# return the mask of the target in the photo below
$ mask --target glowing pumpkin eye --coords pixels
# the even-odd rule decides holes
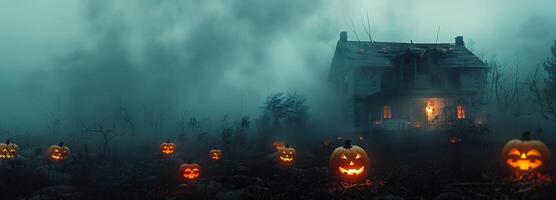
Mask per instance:
[[[540,157],[541,155],[539,151],[535,149],[530,150],[528,153],[527,151],[527,156],[538,156]]]
[[[293,152],[290,152],[290,154],[293,154]]]
[[[284,151],[281,153],[286,154],[286,152]]]
[[[342,154],[341,159],[343,159],[347,160],[348,159],[344,154],[343,156]]]
[[[520,151],[516,149],[512,149],[508,154],[510,156],[520,156],[521,154],[521,152]]]
[[[362,156],[359,154],[357,154],[355,158],[356,159],[360,159]]]

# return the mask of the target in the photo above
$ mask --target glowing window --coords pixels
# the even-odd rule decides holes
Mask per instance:
[[[383,108],[383,119],[391,119],[392,117],[391,106],[387,105],[384,105]]]
[[[456,108],[457,114],[457,119],[465,119],[465,110],[463,106],[462,105],[458,105]]]

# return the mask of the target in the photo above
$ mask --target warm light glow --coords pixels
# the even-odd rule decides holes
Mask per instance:
[[[276,141],[272,143],[274,144],[273,145],[276,150],[280,150],[279,149],[284,147],[285,146],[283,142]]]
[[[294,158],[293,157],[291,158],[286,157],[282,156],[280,156],[280,158],[283,162],[284,161],[288,162],[293,161]]]
[[[222,159],[222,151],[219,149],[215,147],[215,148],[209,151],[209,156],[212,160],[217,161]]]
[[[384,105],[383,108],[383,119],[390,119],[392,118],[392,114],[391,107],[390,105]]]
[[[427,99],[426,100],[426,105],[424,109],[427,119],[428,122],[433,122],[441,120],[442,119],[438,119],[441,117],[441,113],[445,105],[444,99],[440,98],[429,98]]]
[[[507,154],[509,158],[506,161],[507,164],[513,168],[516,168],[520,170],[525,171],[535,169],[541,166],[542,166],[543,163],[540,158],[541,158],[541,154],[538,150],[534,149],[528,151],[527,153],[521,152],[517,149],[516,150],[515,148],[510,150]]]
[[[434,114],[435,112],[434,103],[433,101],[429,101],[427,104],[429,105],[427,105],[425,110],[426,110],[427,119],[428,121],[432,121],[433,120],[435,116]]]
[[[365,169],[364,166],[362,166],[358,169],[346,169],[340,166],[338,168],[341,173],[351,176],[352,175],[359,175],[364,172]]]
[[[465,110],[463,106],[462,105],[458,105],[456,108],[457,114],[457,119],[465,119]]]
[[[194,179],[200,176],[200,172],[198,168],[186,168],[183,173],[183,177],[187,179]]]

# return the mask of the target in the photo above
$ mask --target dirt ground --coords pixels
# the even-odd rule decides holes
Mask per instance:
[[[134,151],[125,151],[110,158],[101,158],[81,150],[74,153],[71,159],[62,163],[48,163],[38,149],[22,150],[21,156],[15,160],[3,161],[0,165],[0,199],[224,199],[407,199],[552,199],[556,193],[556,184],[552,180],[554,170],[550,170],[540,177],[528,180],[513,180],[500,161],[500,151],[505,141],[488,137],[481,137],[469,135],[460,135],[461,141],[457,143],[449,143],[450,134],[440,132],[405,132],[403,133],[379,133],[372,135],[365,135],[362,140],[356,139],[352,144],[360,146],[367,151],[371,164],[369,179],[361,184],[348,184],[331,178],[328,167],[330,152],[344,142],[333,138],[316,138],[312,141],[292,142],[297,151],[296,165],[292,167],[281,167],[276,164],[274,151],[270,144],[266,145],[250,146],[232,153],[224,151],[224,159],[220,161],[209,161],[207,152],[210,147],[202,148],[190,148],[188,152],[182,152],[170,158],[161,158],[149,148],[141,147]],[[190,182],[181,179],[177,170],[181,164],[191,159],[202,166],[202,177],[198,181]],[[327,146],[322,143],[327,139],[331,140],[331,144]],[[126,153],[136,155],[133,159],[126,157]],[[549,147],[554,145],[548,142]]]

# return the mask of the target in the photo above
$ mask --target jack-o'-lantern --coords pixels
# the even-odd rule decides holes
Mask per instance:
[[[284,143],[282,142],[276,141],[272,143],[274,144],[273,145],[276,150],[280,150],[279,149],[284,147]]]
[[[334,150],[331,154],[329,163],[330,165],[331,174],[347,182],[360,182],[366,178],[369,170],[369,159],[365,150],[357,146],[351,145],[351,140],[346,140],[344,146],[339,147]]]
[[[47,150],[47,154],[48,158],[52,161],[61,161],[66,159],[70,154],[70,149],[66,146],[64,146],[63,142],[62,142],[57,145],[53,145],[48,148]]]
[[[460,138],[456,136],[452,136],[449,138],[449,142],[452,144],[457,144],[461,142],[462,141],[461,138]]]
[[[179,169],[179,172],[181,176],[187,180],[197,180],[201,175],[201,166],[195,163],[191,163],[191,161],[188,161],[190,162],[181,165]]]
[[[515,171],[521,172],[530,171],[541,171],[547,168],[550,163],[550,152],[546,145],[542,142],[537,140],[530,140],[530,132],[524,132],[520,140],[517,139],[511,140],[505,145],[502,151],[502,156],[503,160],[506,165]]]
[[[19,148],[17,144],[9,142],[11,141],[7,139],[5,143],[0,143],[0,159],[14,159],[17,155],[19,151]]]
[[[169,138],[168,140],[167,138],[166,142],[161,143],[160,147],[160,151],[162,155],[167,156],[169,156],[175,153],[176,151],[176,147],[175,143],[170,142]]]
[[[209,151],[209,156],[212,160],[217,161],[222,159],[222,151],[216,147],[214,148],[213,149]]]
[[[278,163],[283,166],[290,166],[294,165],[295,161],[296,153],[295,149],[289,146],[291,145],[287,144],[286,143],[285,147],[281,148],[277,150],[277,155]]]

